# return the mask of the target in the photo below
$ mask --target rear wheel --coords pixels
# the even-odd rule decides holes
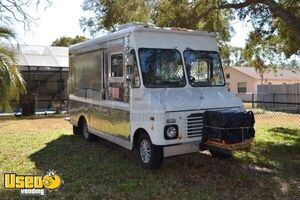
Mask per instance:
[[[211,155],[214,157],[216,157],[220,159],[228,159],[232,157],[232,153],[227,152],[229,153],[223,153],[219,151],[213,150],[209,150]]]
[[[87,141],[94,141],[96,138],[96,136],[92,134],[88,131],[88,127],[86,122],[84,119],[81,124],[82,131],[84,139]]]
[[[137,155],[140,163],[143,168],[148,169],[156,169],[160,168],[163,162],[163,147],[159,146],[153,145],[148,135],[144,133],[142,134],[141,134],[138,140],[137,147]]]

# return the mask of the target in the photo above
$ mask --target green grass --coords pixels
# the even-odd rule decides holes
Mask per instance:
[[[257,132],[254,146],[250,152],[237,152],[231,160],[220,160],[212,157],[208,154],[192,154],[168,158],[161,169],[152,171],[142,169],[138,164],[134,152],[126,150],[118,146],[102,140],[90,143],[86,142],[81,138],[71,134],[71,129],[65,126],[61,129],[48,127],[42,129],[24,133],[26,127],[22,127],[23,121],[10,127],[11,122],[7,121],[3,126],[0,125],[0,167],[1,177],[4,172],[16,172],[20,174],[44,174],[50,169],[54,169],[64,179],[64,186],[58,191],[48,193],[44,198],[49,199],[170,199],[296,199],[300,197],[300,127],[289,127],[282,124],[258,123],[256,128]],[[3,188],[3,182],[0,186],[0,199],[22,199],[18,191],[8,191]],[[31,122],[32,126],[39,123],[38,119]],[[65,123],[62,118],[60,123]]]
[[[257,134],[255,140],[255,144],[251,150],[251,151],[246,153],[242,152],[235,155],[242,160],[251,162],[256,163],[280,170],[292,170],[291,173],[298,170],[299,173],[300,169],[300,129],[295,128],[266,126],[264,127],[257,127]]]

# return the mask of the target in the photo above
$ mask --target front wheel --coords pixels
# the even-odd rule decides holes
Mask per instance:
[[[82,123],[82,130],[83,136],[86,141],[94,141],[96,138],[97,137],[88,131],[88,127],[86,122],[85,119]]]
[[[148,169],[157,169],[161,167],[163,162],[163,147],[159,146],[153,145],[148,135],[146,134],[141,134],[138,140],[137,147],[137,155],[140,163],[143,168]]]

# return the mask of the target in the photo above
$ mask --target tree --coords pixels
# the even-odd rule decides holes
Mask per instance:
[[[95,16],[88,18],[82,18],[80,22],[83,29],[89,29],[92,34],[102,29],[111,31],[115,31],[118,24],[134,21],[151,22],[158,26],[172,26],[185,28],[198,29],[216,33],[220,48],[221,55],[225,65],[230,64],[230,48],[227,44],[231,36],[231,28],[230,23],[232,19],[247,20],[252,24],[253,28],[248,38],[246,48],[242,51],[243,57],[250,65],[258,69],[272,68],[280,65],[284,59],[288,58],[295,53],[300,47],[300,0],[283,0],[279,1],[273,0],[195,0],[147,0],[149,1],[136,0],[132,1],[128,4],[123,0],[116,1],[104,0],[85,0],[83,4],[83,9],[89,11],[93,11]],[[285,57],[281,55],[282,51],[285,55]]]
[[[10,25],[13,18],[16,22],[23,23],[24,30],[31,30],[31,24],[37,19],[25,11],[28,7],[32,6],[36,6],[37,9],[41,4],[45,4],[44,5],[45,10],[46,8],[51,6],[51,1],[49,0],[0,0],[0,18],[1,22],[7,24],[5,25]]]
[[[268,24],[270,29],[278,28],[279,34],[284,28],[280,26],[286,26],[292,36],[295,36],[296,41],[300,42],[300,38],[299,34],[300,30],[300,4],[299,0],[283,0],[279,1],[271,0],[235,0],[231,3],[228,1],[219,1],[221,2],[218,7],[218,9],[235,9],[239,10],[239,17],[243,19],[248,16],[250,17],[254,26],[264,30],[264,25]]]
[[[20,23],[23,23],[25,30],[31,30],[30,26],[36,19],[25,11],[27,7],[34,5],[38,8],[42,3],[46,3],[45,8],[51,5],[50,0],[0,0],[0,110],[7,112],[11,111],[11,108],[9,102],[10,99],[18,100],[20,94],[26,93],[25,83],[20,72],[15,60],[14,51],[12,45],[10,47],[11,40],[15,38],[15,34],[13,30],[7,27],[11,26],[13,20]]]
[[[116,31],[116,29],[119,24],[123,24],[132,21],[146,22],[150,22],[151,14],[151,9],[150,5],[148,1],[140,0],[132,0],[128,1],[124,0],[115,1],[107,0],[84,0],[82,7],[84,11],[90,11],[94,12],[95,16],[86,18],[82,18],[80,21],[81,26],[84,30],[88,29],[92,35],[103,29],[110,31]]]
[[[237,17],[241,20],[248,20],[252,23],[253,29],[249,35],[245,49],[243,50],[243,54],[249,65],[255,67],[262,77],[266,70],[273,69],[279,66],[285,65],[285,60],[295,54],[300,47],[300,0],[283,0],[279,1],[271,0],[234,0],[232,1],[221,1],[217,7],[209,9],[230,9],[235,11]]]
[[[9,47],[9,46],[2,42],[3,39],[8,40],[9,40],[15,37],[15,33],[10,29],[2,26],[0,26],[0,95],[0,110],[4,110],[6,112],[12,111],[9,102],[10,99],[14,99],[18,100],[19,98],[19,94],[25,93],[26,91],[25,87],[25,83],[20,73],[15,61],[14,53],[13,49]]]
[[[226,66],[247,66],[248,64],[246,59],[244,55],[244,51],[245,51],[243,48],[239,47],[230,46],[229,49],[229,64]]]
[[[207,16],[198,20],[196,19],[204,12],[206,12],[207,6],[216,6],[218,1],[214,0],[208,2],[199,0],[194,1],[186,0],[162,0],[158,1],[150,0],[152,1],[136,0],[129,1],[121,0],[117,1],[105,0],[85,0],[83,4],[83,9],[86,11],[94,11],[94,16],[87,18],[82,18],[80,21],[81,27],[85,30],[89,30],[93,34],[103,29],[110,31],[116,31],[117,25],[132,21],[136,21],[149,23],[153,23],[158,26],[165,27],[177,27],[215,32],[220,46],[221,55],[225,57],[229,57],[227,42],[229,41],[231,28],[229,22],[232,16],[231,11],[227,10],[217,10],[211,13]]]
[[[271,0],[218,0],[216,4],[207,4],[206,11],[199,15],[194,18],[194,20],[199,20],[204,17],[206,17],[212,12],[216,10],[230,10],[235,13],[238,18],[242,20],[250,20],[255,30],[263,34],[268,36],[276,34],[279,38],[283,45],[280,50],[284,52],[288,56],[292,55],[299,49],[300,41],[300,0],[280,0],[282,1]]]
[[[68,47],[74,44],[75,44],[86,41],[87,40],[89,40],[84,36],[80,36],[78,35],[74,37],[75,38],[64,36],[59,38],[52,42],[52,46],[57,46]]]

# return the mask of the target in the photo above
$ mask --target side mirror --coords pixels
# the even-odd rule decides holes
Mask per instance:
[[[132,81],[133,79],[133,74],[127,74],[126,77],[126,81]]]
[[[126,81],[130,81],[128,82],[132,81],[133,77],[132,70],[132,65],[126,65],[126,77],[125,75]]]
[[[134,65],[135,63],[134,62],[134,58],[132,54],[126,54],[125,60],[125,64],[128,66],[129,65]]]

